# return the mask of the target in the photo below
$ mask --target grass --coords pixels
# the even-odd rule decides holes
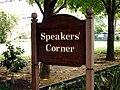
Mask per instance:
[[[95,60],[98,59],[105,59],[107,51],[108,50],[104,47],[98,47],[100,48],[95,48],[94,50],[94,54],[95,58],[94,56]],[[115,46],[114,50],[115,49],[114,53],[115,51],[114,55],[115,53],[115,58],[118,59],[120,59],[120,46]]]
[[[94,58],[96,62],[98,59],[105,59],[106,55],[106,48],[100,47],[99,48],[95,48],[94,51]]]
[[[119,46],[115,48],[115,55],[116,59],[120,59],[120,46]]]
[[[98,47],[94,49],[94,52],[97,53],[106,53],[107,49],[106,47]],[[115,48],[115,52],[119,53],[117,52],[119,51],[120,53],[119,49],[120,51],[120,46],[115,46],[114,50]]]
[[[100,47],[99,48],[95,48],[94,51],[95,54],[106,53],[106,48]]]

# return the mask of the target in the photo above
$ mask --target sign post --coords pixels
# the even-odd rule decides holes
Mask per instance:
[[[32,57],[32,90],[39,90],[39,63],[37,57],[37,41],[36,37],[37,39],[36,35],[37,37],[36,33],[37,35],[36,29],[37,31],[37,15],[38,14],[34,13],[32,14],[32,18],[31,22],[32,20],[31,27],[31,31],[32,29],[31,36],[31,43],[32,47],[31,45],[32,54],[31,59]]]
[[[79,67],[82,65],[86,65],[87,70],[86,71],[86,90],[94,90],[94,71],[93,67],[94,63],[94,37],[93,32],[94,34],[93,26],[94,26],[92,14],[93,14],[93,10],[90,8],[88,8],[86,14],[87,12],[86,20],[80,20],[74,16],[63,14],[54,15],[48,18],[41,23],[37,23],[37,14],[35,13],[32,14],[31,32],[32,52],[32,90],[39,90],[39,67],[38,63],[41,62],[50,65],[55,65],[70,66]]]
[[[93,14],[93,9],[92,8],[88,8],[86,12],[87,16],[85,17],[87,18],[86,21],[86,69],[87,67],[86,72],[86,90],[94,90],[94,22],[92,14]]]

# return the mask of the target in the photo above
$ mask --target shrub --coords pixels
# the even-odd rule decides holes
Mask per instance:
[[[21,58],[21,54],[25,53],[24,52],[24,49],[22,49],[19,47],[14,48],[14,45],[13,45],[9,43],[6,44],[7,48],[7,51],[3,52],[2,55],[4,56],[4,60],[2,61],[1,62],[1,66],[6,67],[8,71],[12,73],[12,77],[14,77],[14,73],[16,73],[20,72],[23,68],[24,66],[25,68],[26,62]]]
[[[11,84],[7,83],[9,82],[3,82],[5,83],[1,83],[0,86],[0,90],[12,90],[12,88]]]
[[[95,90],[119,90],[120,88],[120,66],[116,66],[118,67],[114,67],[108,68],[107,69],[100,71],[102,72],[96,73],[95,78]]]

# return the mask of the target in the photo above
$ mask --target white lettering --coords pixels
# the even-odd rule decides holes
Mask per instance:
[[[45,40],[45,33],[43,31],[41,34],[41,40]]]
[[[80,31],[78,35],[77,33],[75,36],[75,40],[79,40],[80,33]]]
[[[51,50],[50,46],[51,48],[51,44],[47,44],[46,47],[46,51],[50,52]]]
[[[61,32],[58,34],[47,34],[43,32],[41,34],[41,40],[45,40],[47,42],[50,40],[79,40],[80,38],[80,32],[77,34],[65,34],[62,32]]]
[[[66,46],[59,47],[61,46],[52,46],[51,44],[47,44],[46,47],[46,51],[49,52],[74,52],[75,47],[70,47],[68,46],[64,47]]]
[[[50,35],[46,35],[46,42],[47,42],[51,39]]]
[[[66,40],[65,36],[66,35],[62,33],[64,32],[60,32],[61,34],[61,40]]]
[[[58,34],[56,35],[55,36],[55,40],[60,40],[60,36]]]

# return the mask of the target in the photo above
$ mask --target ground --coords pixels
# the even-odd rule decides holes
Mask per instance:
[[[75,67],[59,66],[55,66],[55,65],[53,66],[52,64],[51,68],[51,72],[50,79],[45,80],[41,80],[40,78],[40,86],[43,86],[48,85],[54,83],[60,82],[64,80],[70,79],[78,76],[83,75],[86,73],[86,67],[84,65],[80,67]],[[30,87],[31,79],[31,65],[29,60],[27,67],[24,68],[23,71],[19,72],[21,73],[15,74],[15,88],[14,90],[27,90],[26,88]],[[113,61],[97,60],[95,63],[94,68],[95,72],[97,70],[102,70],[104,68],[120,64],[120,60],[118,59],[118,60]],[[7,73],[5,68],[0,67],[0,82],[4,82],[6,80],[10,80],[10,78],[11,74]],[[17,88],[22,88],[20,89],[16,89]]]

